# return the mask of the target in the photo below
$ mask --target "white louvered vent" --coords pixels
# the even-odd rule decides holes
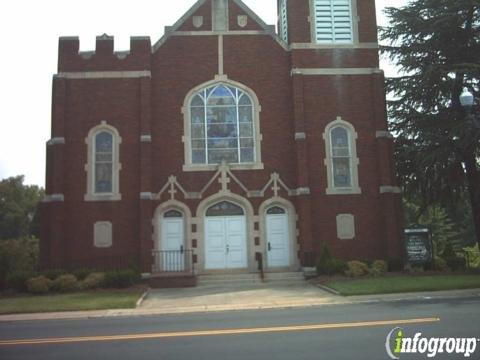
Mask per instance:
[[[280,19],[279,23],[280,25],[279,33],[281,38],[284,42],[288,43],[288,28],[287,7],[287,0],[281,0],[280,5]]]
[[[352,26],[352,19],[351,0],[314,0],[315,6],[315,33],[317,43],[353,43]]]

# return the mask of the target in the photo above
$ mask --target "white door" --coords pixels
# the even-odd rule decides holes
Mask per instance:
[[[162,271],[181,271],[185,269],[184,235],[184,221],[181,213],[174,211],[169,211],[162,218],[162,227],[160,260],[161,262],[160,267]]]
[[[267,210],[266,221],[267,243],[267,263],[269,268],[276,267],[285,267],[290,265],[289,236],[288,216],[283,208],[275,207]]]
[[[222,217],[216,216],[214,217],[206,217],[205,222],[206,226],[205,237],[205,269],[224,269],[247,268],[246,229],[245,216],[230,216]]]

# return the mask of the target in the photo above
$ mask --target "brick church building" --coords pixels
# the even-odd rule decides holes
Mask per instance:
[[[256,272],[261,257],[265,271],[297,271],[313,265],[324,242],[335,256],[345,259],[384,259],[401,257],[401,195],[394,178],[392,135],[387,130],[384,78],[379,62],[374,0],[278,0],[278,34],[240,0],[199,0],[153,45],[148,37],[131,37],[130,51],[114,52],[114,39],[106,35],[97,37],[95,51],[79,53],[79,38],[65,37],[59,39],[58,73],[53,78],[52,136],[47,145],[46,197],[42,204],[41,262],[47,267],[106,267],[136,263],[145,274],[194,270],[199,274],[222,272]]]

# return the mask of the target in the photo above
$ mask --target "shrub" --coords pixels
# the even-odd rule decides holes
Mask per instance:
[[[103,287],[110,288],[125,288],[134,285],[139,279],[139,275],[135,271],[131,270],[123,270],[121,271],[111,271],[105,273],[105,277],[103,283]]]
[[[394,272],[403,271],[404,269],[404,264],[403,259],[399,258],[391,258],[387,260],[388,266],[388,271],[390,272]]]
[[[58,277],[54,280],[52,287],[53,290],[65,293],[65,292],[69,292],[74,291],[78,289],[78,283],[77,279],[74,275],[70,274],[66,274]]]
[[[6,280],[6,287],[9,289],[17,290],[22,292],[27,291],[27,280],[33,277],[34,273],[30,271],[15,271],[7,275]]]
[[[51,280],[44,276],[37,276],[39,277],[30,278],[27,282],[27,288],[30,293],[37,294],[43,294],[47,293],[50,289],[52,282]]]
[[[453,248],[453,246],[451,242],[450,242],[445,245],[445,248],[442,254],[442,257],[445,261],[450,269],[454,271],[465,269],[466,265],[466,260],[462,257],[457,256]]]
[[[84,279],[80,285],[81,288],[86,290],[89,289],[93,289],[97,288],[102,287],[105,279],[105,274],[103,273],[91,273]]]
[[[337,274],[343,274],[347,270],[347,266],[346,262],[340,259],[332,257],[329,250],[328,246],[325,242],[322,248],[321,255],[317,262],[317,267],[316,265],[318,275],[327,275],[329,276]]]
[[[388,269],[388,265],[386,261],[382,260],[375,260],[372,264],[370,270],[370,274],[372,274],[374,276],[380,276],[384,275],[387,271]]]
[[[21,238],[23,239],[5,240],[0,241],[0,289],[6,285],[6,279],[9,274],[22,271],[29,272],[34,272],[37,266],[39,249],[38,239],[32,238]]]
[[[90,274],[94,272],[92,269],[82,268],[74,270],[71,273],[76,277],[78,281],[82,281],[87,278]]]
[[[348,268],[345,272],[347,276],[352,277],[358,277],[366,275],[369,273],[369,269],[367,265],[365,263],[358,261],[349,261],[347,264]]]
[[[59,276],[67,274],[67,271],[63,269],[50,269],[43,271],[41,274],[53,281],[54,280],[58,278]]]
[[[435,256],[434,261],[434,270],[439,271],[446,271],[448,270],[448,266],[446,261],[442,258],[437,256]]]

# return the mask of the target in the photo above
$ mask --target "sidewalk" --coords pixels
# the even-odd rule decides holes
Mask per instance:
[[[142,316],[207,312],[270,309],[355,304],[385,302],[446,299],[480,297],[480,289],[432,292],[342,297],[325,291],[306,282],[295,284],[278,284],[256,285],[242,287],[234,286],[221,287],[217,286],[206,286],[183,289],[154,289],[150,291],[143,302],[135,309],[104,310],[92,311],[47,313],[0,315],[0,322],[14,321],[92,319],[97,318]]]

